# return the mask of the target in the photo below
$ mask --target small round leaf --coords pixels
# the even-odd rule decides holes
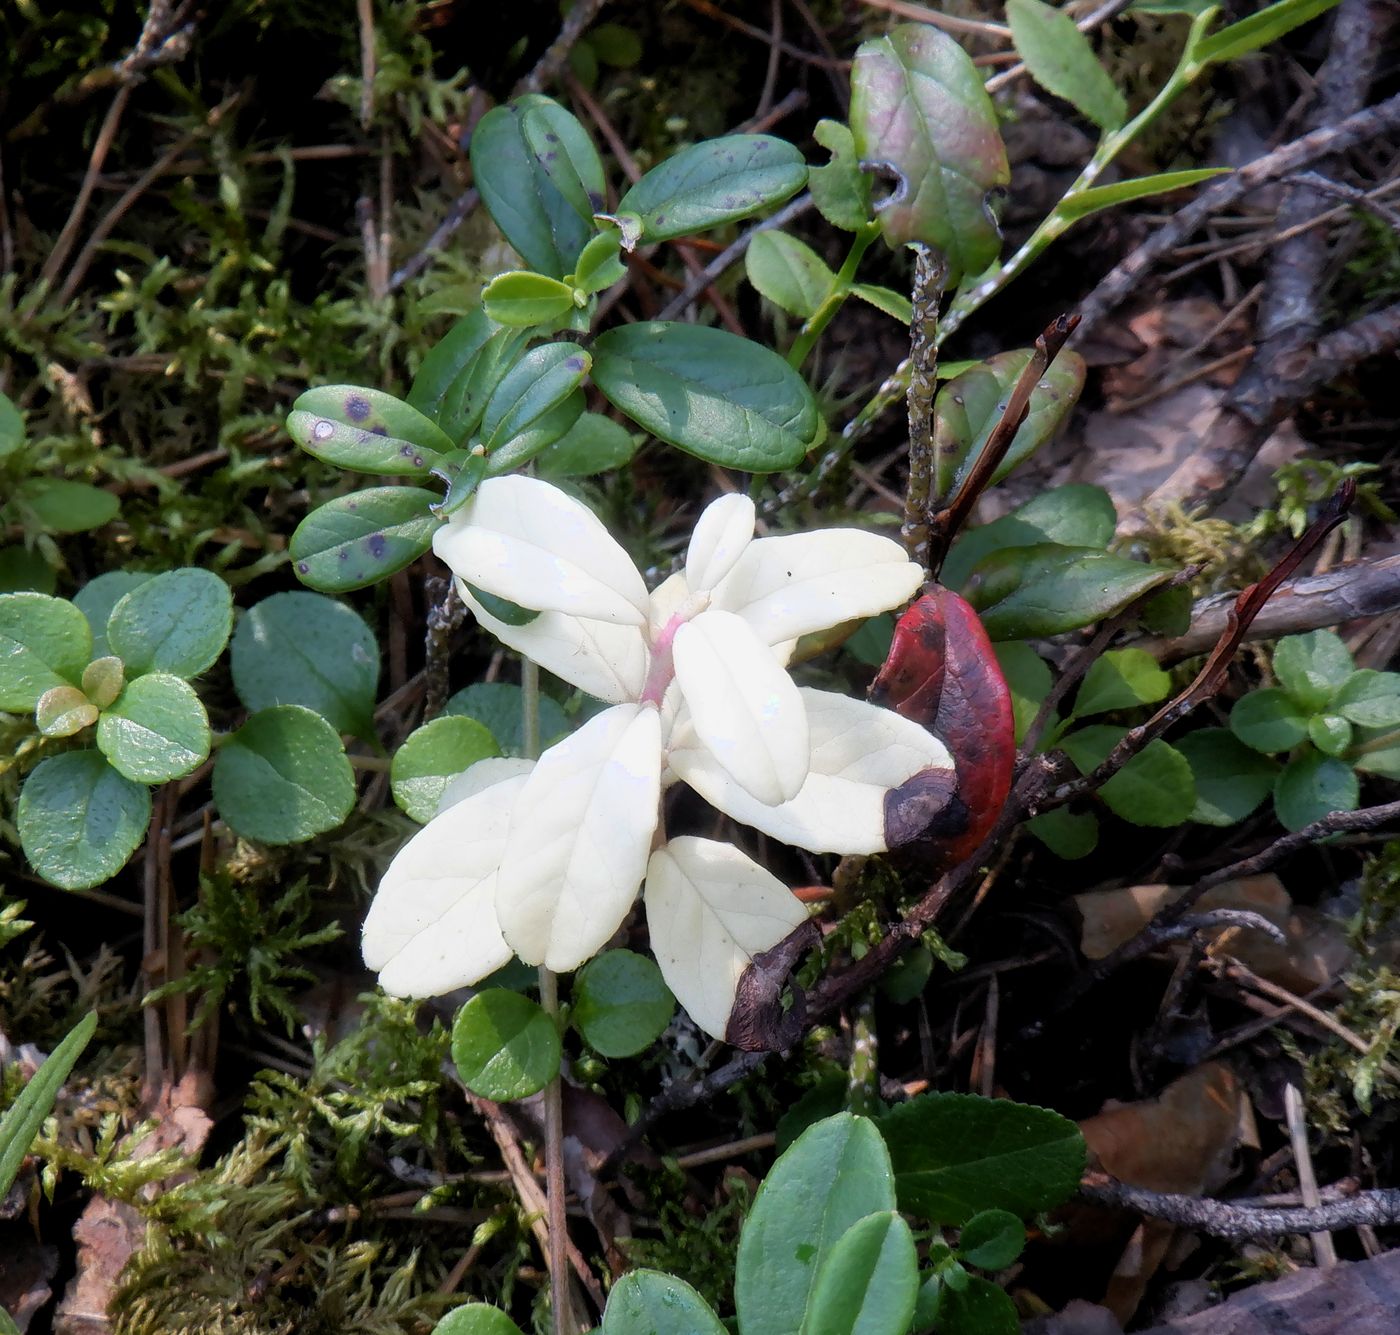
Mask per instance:
[[[558,1073],[561,1051],[559,1033],[549,1015],[533,1000],[503,988],[494,988],[478,993],[459,1010],[452,1031],[452,1055],[462,1080],[475,1094],[499,1102],[526,1098],[543,1088]]]
[[[1177,750],[1186,757],[1195,778],[1197,798],[1190,819],[1208,825],[1225,826],[1237,823],[1253,812],[1271,794],[1279,769],[1277,763],[1244,744],[1227,728],[1203,728],[1187,734],[1173,743]]]
[[[1352,723],[1362,727],[1394,727],[1400,724],[1400,674],[1362,669],[1352,674],[1335,695],[1332,702],[1332,708]]]
[[[667,1028],[675,1009],[675,1000],[664,981],[659,967],[651,960],[626,949],[614,949],[595,957],[579,973],[574,983],[572,1019],[589,1044],[603,1056],[613,1058],[628,1057],[644,1050]]]
[[[82,672],[81,685],[83,692],[97,709],[105,709],[113,703],[121,692],[125,683],[124,666],[121,660],[113,655],[93,659]]]
[[[115,570],[101,574],[84,586],[74,597],[72,601],[86,617],[91,627],[93,639],[92,656],[99,658],[110,654],[107,638],[107,627],[112,610],[124,595],[155,577],[152,573],[126,570]]]
[[[399,807],[414,820],[425,823],[435,815],[443,792],[452,779],[480,760],[501,755],[496,739],[484,725],[472,718],[459,716],[445,716],[434,719],[413,732],[394,754],[390,774],[392,794]]]
[[[512,683],[481,682],[472,684],[450,697],[444,708],[444,714],[465,716],[474,719],[486,727],[494,737],[503,755],[517,757],[523,756],[521,689]],[[561,706],[551,697],[541,694],[538,700],[540,747],[546,748],[570,732],[569,721]]]
[[[1356,669],[1352,655],[1338,635],[1329,630],[1317,630],[1308,633],[1286,637],[1276,647],[1273,662],[1274,671],[1280,683],[1299,705],[1310,712],[1320,711]]]
[[[958,1251],[960,1260],[984,1270],[995,1271],[1009,1267],[1020,1254],[1026,1243],[1026,1232],[1021,1220],[1009,1211],[998,1209],[980,1211],[966,1222],[960,1233]]]
[[[16,712],[33,710],[42,694],[55,687],[76,684],[91,654],[92,638],[86,619],[72,603],[33,591],[0,595],[0,710]]]
[[[97,745],[118,772],[137,782],[152,784],[168,782],[190,773],[202,763],[210,751],[210,730],[204,707],[192,688],[178,676],[153,672],[131,681],[111,707],[103,712],[97,731]]]
[[[1359,802],[1359,785],[1355,772],[1344,762],[1308,748],[1287,765],[1277,779],[1274,792],[1275,810],[1281,824],[1287,829],[1295,831],[1334,812],[1355,810]]]
[[[232,628],[232,599],[227,583],[210,571],[186,567],[160,574],[132,589],[115,604],[107,624],[107,638],[112,652],[123,660],[129,676],[158,671],[189,679],[207,669],[221,654]]]
[[[1343,717],[1337,714],[1328,713],[1313,716],[1308,722],[1309,737],[1318,750],[1330,756],[1340,756],[1351,744],[1353,733],[1352,725]]]
[[[47,737],[58,738],[70,736],[98,721],[98,709],[79,688],[67,685],[50,688],[41,696],[35,707],[35,722],[41,734]]]
[[[1308,715],[1298,706],[1287,692],[1277,688],[1267,688],[1252,692],[1239,700],[1232,709],[1229,721],[1231,731],[1244,743],[1257,751],[1268,754],[1290,750],[1306,738],[1308,727]]]
[[[500,1309],[481,1303],[469,1303],[446,1314],[434,1327],[430,1335],[521,1335],[519,1327]]]
[[[609,1295],[600,1335],[705,1335],[723,1335],[726,1329],[710,1309],[704,1298],[682,1279],[672,1275],[640,1268],[625,1274],[613,1287]]]

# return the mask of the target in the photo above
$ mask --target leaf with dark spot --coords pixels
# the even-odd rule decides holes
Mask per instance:
[[[780,1051],[798,1041],[805,1027],[806,1006],[805,995],[795,984],[791,989],[792,1003],[784,1010],[782,994],[800,957],[820,942],[820,929],[809,919],[770,950],[755,955],[740,979],[725,1036],[727,1042],[743,1051]]]

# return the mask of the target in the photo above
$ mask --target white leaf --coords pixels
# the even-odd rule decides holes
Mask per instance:
[[[771,645],[896,607],[911,598],[923,581],[923,572],[893,539],[855,529],[836,529],[753,540],[745,549],[732,571],[715,587],[712,607],[740,614]]]
[[[736,493],[722,496],[705,508],[695,526],[686,556],[685,575],[690,590],[697,593],[710,591],[733,567],[753,537],[756,513],[754,503],[745,495]]]
[[[757,801],[771,806],[796,796],[806,777],[810,754],[806,713],[800,692],[767,646],[740,617],[732,613],[710,610],[678,628],[674,642],[674,669],[697,737],[724,770]]]
[[[600,713],[572,735],[545,752],[525,782],[509,829],[497,883],[496,909],[504,937],[524,962],[560,971],[575,969],[604,945],[626,916],[643,876],[657,822],[660,785],[660,718],[655,707],[623,704]]]
[[[545,481],[517,474],[485,480],[465,506],[434,534],[433,549],[461,580],[523,606],[626,625],[645,625],[648,598],[644,582],[626,552],[588,508]]]
[[[644,686],[649,655],[641,629],[634,626],[620,626],[601,621],[584,619],[559,612],[543,612],[523,626],[513,626],[489,615],[458,579],[456,591],[481,624],[500,641],[567,682],[597,698],[614,704],[636,699]]]
[[[451,807],[485,789],[510,778],[522,777],[530,772],[535,762],[531,760],[507,757],[492,757],[476,762],[448,782],[439,799],[436,814],[440,814]]]
[[[730,816],[784,842],[816,853],[863,854],[887,851],[884,802],[887,793],[926,769],[948,770],[953,767],[945,745],[921,726],[888,710],[837,694],[803,687],[811,738],[809,775],[797,797],[780,805],[762,805],[735,783],[701,744],[686,739],[682,725],[676,726],[668,762],[677,774],[713,805]]]
[[[435,995],[475,982],[504,965],[513,955],[498,926],[494,905],[497,870],[505,844],[511,811],[527,780],[523,775],[502,780],[458,803],[417,832],[392,861],[381,882],[364,924],[362,946],[366,965],[379,973],[381,986],[392,995],[419,997]]]
[[[645,902],[652,948],[666,983],[697,1025],[716,1038],[723,1039],[739,980],[755,955],[771,949],[807,919],[807,911],[779,880],[731,845],[692,837],[673,839],[652,855],[647,871]]]

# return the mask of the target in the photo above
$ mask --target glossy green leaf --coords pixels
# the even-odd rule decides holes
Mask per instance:
[[[58,685],[42,693],[34,709],[35,725],[44,737],[59,738],[70,736],[97,722],[99,710],[79,688],[69,685]]]
[[[966,1276],[966,1283],[957,1287],[947,1283],[941,1287],[936,1314],[936,1330],[947,1335],[1019,1335],[1021,1327],[1015,1304],[1000,1287],[978,1276]]]
[[[1227,728],[1201,728],[1180,737],[1173,744],[1191,766],[1196,786],[1196,803],[1189,818],[1200,823],[1223,827],[1239,822],[1256,810],[1271,793],[1279,768],[1276,763],[1243,743]]]
[[[584,127],[568,111],[542,95],[528,94],[486,113],[474,130],[470,150],[474,178],[486,208],[506,238],[532,269],[559,280],[574,269],[576,260],[596,229],[591,215],[604,206],[606,187],[601,163]]]
[[[1022,349],[997,354],[941,386],[935,401],[933,417],[934,444],[938,452],[940,492],[947,494],[972,466],[999,422],[1012,389],[1032,356],[1031,349]],[[1086,370],[1084,360],[1072,351],[1062,351],[1031,393],[1027,414],[992,480],[1000,481],[1054,435],[1077,401],[1083,387]]]
[[[1400,725],[1400,673],[1380,672],[1369,669],[1361,669],[1352,674],[1332,698],[1331,706],[1346,719],[1360,727],[1394,727]]]
[[[1339,0],[1282,0],[1244,18],[1197,43],[1190,54],[1194,62],[1201,64],[1226,62],[1264,47],[1296,28],[1333,8]]]
[[[479,760],[500,755],[500,749],[495,738],[483,724],[469,717],[443,716],[434,719],[413,731],[394,754],[390,772],[391,791],[397,805],[414,820],[425,824],[437,813],[439,802],[449,782]]]
[[[33,709],[44,692],[59,686],[76,684],[92,653],[92,634],[86,619],[74,604],[41,593],[23,592],[0,595],[0,710],[23,713]]]
[[[450,697],[444,708],[444,715],[469,717],[478,721],[490,731],[505,756],[519,757],[523,755],[522,722],[522,698],[520,688],[514,684],[498,682],[472,684]],[[540,747],[546,748],[567,735],[570,730],[568,718],[559,704],[550,696],[542,694],[538,698]]]
[[[1276,780],[1274,791],[1275,810],[1281,824],[1290,831],[1295,831],[1334,812],[1355,810],[1359,803],[1359,783],[1351,765],[1307,747],[1287,764]]]
[[[1091,548],[1040,544],[997,552],[978,565],[978,584],[968,592],[969,601],[979,612],[985,629],[992,640],[1037,638],[1060,634],[1096,622],[1119,611],[1138,596],[1167,581],[1175,572],[1170,569],[1141,563]]]
[[[47,531],[62,534],[82,532],[98,528],[116,518],[120,511],[119,499],[112,493],[86,483],[53,478],[29,478],[16,488],[14,495],[21,505],[27,508]]]
[[[1238,739],[1254,750],[1268,754],[1290,750],[1306,738],[1308,716],[1285,691],[1277,688],[1267,688],[1247,694],[1233,706],[1229,721],[1230,729]]]
[[[103,712],[97,728],[97,746],[116,770],[127,778],[140,783],[155,784],[168,782],[190,773],[208,757],[211,739],[208,719],[203,706],[193,689],[182,678],[164,673],[148,673],[128,683],[114,704]]]
[[[560,1037],[552,1019],[536,1002],[518,993],[500,987],[477,992],[459,1011],[452,1030],[452,1056],[463,1083],[477,1095],[499,1102],[523,1099],[541,1090],[558,1072],[561,1052]]]
[[[675,1010],[675,1000],[665,983],[660,970],[653,960],[625,949],[613,949],[595,957],[578,973],[574,983],[572,1020],[592,1048],[606,1058],[630,1057],[646,1049],[667,1027]]]
[[[719,465],[762,474],[795,467],[826,432],[816,400],[804,380],[771,350],[720,329],[648,321],[607,330],[595,340],[593,377],[597,386],[614,406],[659,438]]]
[[[57,1045],[19,1092],[0,1120],[0,1198],[7,1196],[17,1177],[22,1163],[55,1103],[62,1087],[96,1030],[99,1015],[95,1010],[88,1013]]]
[[[962,590],[975,566],[994,551],[1049,542],[1068,547],[1106,548],[1114,537],[1118,518],[1112,501],[1104,489],[1089,484],[1070,484],[1041,493],[1003,517],[965,532],[954,545],[939,575],[943,584]]]
[[[240,836],[273,845],[300,842],[338,826],[348,815],[355,802],[354,776],[338,734],[318,713],[299,705],[280,705],[257,712],[222,744],[216,755],[212,784],[214,801],[223,819]]]
[[[824,1260],[845,1232],[868,1215],[893,1210],[895,1202],[889,1155],[873,1122],[844,1112],[809,1127],[777,1161],[759,1190],[739,1242],[735,1280],[735,1300],[743,1335],[791,1335],[807,1306],[809,1295]]]
[[[119,774],[97,750],[78,750],[44,758],[26,778],[15,815],[25,857],[45,880],[66,889],[86,889],[101,884],[119,871],[144,838],[151,817],[150,789]]]
[[[535,458],[536,470],[541,477],[556,479],[590,476],[623,466],[632,459],[638,449],[638,441],[626,427],[599,413],[583,412],[565,434],[542,450]]]
[[[480,307],[458,321],[444,338],[427,353],[409,393],[410,404],[437,422],[453,444],[462,445],[476,429],[490,394],[503,375],[514,365],[528,338],[528,333],[498,325]]]
[[[426,477],[441,455],[455,444],[436,423],[409,404],[380,391],[352,386],[337,385],[313,388],[300,395],[287,419],[288,432],[304,450],[318,458],[351,471],[393,476]]]
[[[574,289],[565,282],[529,271],[511,271],[499,275],[488,283],[482,293],[483,306],[490,318],[503,326],[513,327],[552,326],[575,311]]]
[[[739,134],[707,140],[682,149],[653,168],[625,193],[618,205],[618,212],[640,218],[644,240],[653,242],[672,239],[745,218],[791,197],[807,182],[807,168],[800,152],[792,145],[774,136]]]
[[[500,1309],[481,1303],[468,1303],[451,1311],[441,1318],[434,1327],[430,1335],[523,1335],[518,1326]]]
[[[994,646],[994,652],[1011,696],[1015,726],[1016,742],[1020,743],[1053,685],[1053,678],[1048,666],[1028,644],[1015,641],[1007,641]]]
[[[1063,807],[1038,815],[1027,822],[1026,829],[1055,854],[1064,860],[1077,860],[1089,855],[1097,847],[1099,831],[1098,820],[1092,811],[1077,812]]]
[[[618,230],[609,228],[591,238],[579,257],[571,283],[584,294],[593,294],[604,290],[622,279],[626,274],[626,266],[620,257],[621,235]]]
[[[124,570],[114,570],[99,575],[79,590],[72,600],[88,620],[92,633],[92,657],[105,657],[109,652],[106,634],[108,621],[115,606],[127,593],[155,577],[152,573]]]
[[[1103,130],[1118,129],[1127,118],[1127,102],[1095,55],[1089,41],[1066,13],[1038,0],[1007,0],[1006,12],[1014,44],[1033,79],[1046,90],[1068,102]]]
[[[875,206],[885,239],[893,247],[921,241],[940,251],[949,266],[949,282],[984,271],[1000,254],[1000,231],[987,203],[987,193],[1009,183],[1009,169],[994,110],[980,73],[957,41],[928,25],[904,24],[859,46],[852,69],[850,122],[858,161],[877,163],[897,177],[887,197]]]
[[[1338,635],[1328,630],[1317,630],[1308,633],[1286,637],[1278,642],[1273,656],[1273,670],[1281,685],[1299,706],[1310,711],[1322,710],[1356,670],[1352,655]]]
[[[684,1281],[675,1276],[651,1270],[640,1269],[629,1272],[619,1279],[610,1292],[601,1328],[601,1335],[675,1335],[725,1335],[726,1328],[718,1319],[700,1294]]]
[[[745,257],[746,271],[750,283],[767,299],[789,314],[805,319],[813,315],[834,286],[836,276],[810,246],[787,233],[770,229],[754,236]]]
[[[1077,693],[1072,713],[1079,718],[1157,702],[1166,698],[1171,689],[1171,679],[1151,655],[1140,649],[1109,650],[1091,665]]]
[[[439,499],[435,492],[401,485],[363,490],[339,497],[316,509],[299,524],[289,543],[289,556],[301,581],[323,592],[345,592],[376,583],[403,568],[427,551],[442,520],[430,509]]]
[[[337,731],[373,739],[373,711],[380,673],[379,647],[372,629],[350,607],[316,593],[288,591],[263,599],[242,616],[232,639],[230,661],[234,687],[244,705],[250,712],[285,704],[302,705],[324,716]]]
[[[1023,1218],[1066,1201],[1076,1190],[1085,1162],[1084,1140],[1074,1123],[1054,1112],[1034,1106],[955,1093],[923,1094],[890,1110],[878,1123],[889,1150],[901,1209],[938,1224],[960,1225],[982,1210],[1003,1209]]]
[[[912,301],[903,294],[882,286],[861,283],[852,285],[849,290],[850,294],[870,304],[905,325],[911,324],[913,317]]]
[[[18,408],[8,396],[0,391],[0,458],[4,458],[19,449],[26,439],[24,419]]]
[[[466,504],[488,474],[488,461],[483,447],[479,445],[469,449],[459,449],[444,457],[434,475],[447,482],[447,490],[442,500],[434,506],[434,513],[441,519],[446,519]]]
[[[1136,754],[1097,790],[1101,799],[1117,816],[1134,824],[1151,827],[1169,827],[1188,821],[1197,803],[1192,769],[1185,757],[1161,739],[1156,739]],[[1092,725],[1062,738],[1059,744],[1084,776],[1091,774],[1107,757],[1126,730],[1108,725]]]
[[[873,216],[871,203],[874,179],[872,174],[860,168],[851,129],[839,121],[823,118],[814,128],[814,137],[831,155],[828,165],[809,169],[808,182],[814,203],[825,219],[834,226],[853,232],[864,226]]]
[[[1332,756],[1339,756],[1351,745],[1353,733],[1352,725],[1342,716],[1334,714],[1313,715],[1309,722],[1308,735],[1314,746],[1323,753]]]
[[[1217,167],[1174,171],[1121,181],[1075,192],[1060,200],[1053,211],[1056,216],[1068,221],[1077,221],[1108,208],[1186,188],[1228,173],[1230,169]]]
[[[801,1335],[906,1335],[913,1315],[918,1289],[918,1261],[912,1234],[905,1220],[892,1211],[872,1214],[853,1225],[837,1240],[823,1262],[816,1277],[801,1328]]]
[[[582,399],[576,394],[589,372],[593,359],[577,344],[566,342],[545,343],[526,352],[493,391],[482,418],[480,434],[487,453],[489,475],[495,475],[519,467],[562,436],[572,426],[583,409]]]
[[[226,582],[210,571],[194,568],[184,568],[162,573],[132,589],[115,604],[105,629],[111,652],[123,660],[129,677],[156,670],[187,678],[199,675],[214,663],[226,646],[232,627],[232,597]]]
[[[105,709],[116,700],[125,684],[124,666],[119,658],[112,655],[93,659],[84,669],[80,683],[83,693],[99,709]]]
[[[1024,1225],[1016,1215],[1006,1210],[992,1209],[979,1212],[964,1224],[959,1235],[957,1252],[961,1260],[980,1269],[994,1271],[1005,1269],[1015,1261],[1025,1246],[1026,1236]]]

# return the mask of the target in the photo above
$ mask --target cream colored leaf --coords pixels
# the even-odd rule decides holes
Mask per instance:
[[[644,873],[657,823],[660,785],[660,718],[655,707],[625,703],[604,711],[563,741],[546,751],[524,783],[509,829],[497,883],[496,907],[503,935],[522,960],[558,971],[573,970],[602,947],[625,918]]]
[[[697,593],[710,591],[734,566],[753,537],[756,513],[754,503],[746,495],[736,493],[723,496],[708,505],[696,523],[686,556],[685,575],[690,590]]]
[[[725,772],[760,802],[771,806],[796,796],[806,777],[810,752],[805,708],[798,689],[768,647],[738,615],[712,610],[679,627],[674,640],[674,669],[696,734]]]
[[[592,511],[551,484],[518,474],[485,480],[465,506],[434,534],[433,549],[459,578],[476,587],[524,606],[618,624],[642,626],[646,619],[648,597],[644,582],[627,554]]]
[[[885,798],[888,792],[924,770],[953,768],[945,745],[924,728],[886,709],[834,693],[802,688],[811,738],[809,774],[797,796],[781,805],[763,805],[732,780],[697,738],[688,736],[682,723],[675,728],[668,762],[674,771],[710,803],[727,814],[786,843],[815,852],[858,854],[886,851]]]
[[[690,598],[690,590],[683,572],[677,571],[661,583],[650,595],[648,634],[654,645],[672,618]]]
[[[439,815],[451,807],[483,790],[508,779],[522,777],[530,772],[535,762],[531,760],[509,757],[491,757],[477,762],[448,782],[439,799],[437,810]]]
[[[774,947],[807,919],[806,909],[777,878],[731,845],[692,837],[673,839],[652,855],[647,870],[645,902],[652,949],[667,984],[697,1025],[716,1038],[723,1039],[739,981],[754,956]]]
[[[392,995],[419,997],[437,995],[474,982],[506,964],[513,953],[501,934],[494,907],[496,878],[512,810],[527,780],[523,775],[504,779],[457,803],[417,832],[393,859],[381,882],[364,924],[362,946],[366,965],[379,973],[381,986]]]

